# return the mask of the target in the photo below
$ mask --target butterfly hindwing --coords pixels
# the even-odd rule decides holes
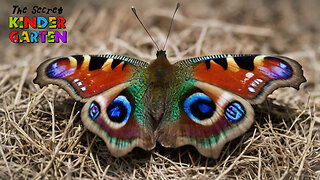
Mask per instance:
[[[155,145],[155,141],[151,119],[147,112],[147,108],[145,92],[146,88],[144,87],[140,87],[136,84],[124,83],[123,84],[117,85],[102,93],[88,100],[88,101],[84,106],[81,112],[81,118],[88,129],[100,136],[105,142],[112,155],[117,157],[125,155],[135,147],[141,147],[142,149],[149,150],[153,149]]]
[[[155,145],[155,141],[151,119],[147,111],[147,95],[149,94],[146,70],[148,63],[135,59],[122,56],[110,55],[97,56],[85,55],[79,55],[48,60],[42,63],[37,70],[37,78],[33,81],[41,86],[49,84],[54,84],[58,85],[64,89],[75,99],[86,103],[81,112],[81,119],[88,129],[101,137],[105,142],[111,153],[115,156],[123,156],[137,146],[147,150],[152,149]]]
[[[167,103],[168,108],[156,132],[158,140],[164,147],[177,147],[190,144],[196,147],[201,154],[210,157],[217,158],[225,143],[237,137],[247,131],[254,121],[254,112],[252,106],[245,100],[239,96],[215,86],[202,82],[191,80],[193,79],[185,80],[181,79],[176,85],[170,87],[170,97]]]

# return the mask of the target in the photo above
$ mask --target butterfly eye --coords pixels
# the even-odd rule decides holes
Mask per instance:
[[[216,109],[216,105],[215,104],[208,96],[203,93],[194,93],[185,100],[183,105],[184,109],[184,110],[191,119],[196,122],[200,122],[202,120],[212,117]]]
[[[246,113],[244,108],[242,104],[240,102],[236,101],[230,103],[226,106],[225,111],[225,118],[231,122],[235,122],[240,120],[244,117]]]
[[[112,122],[120,123],[124,124],[128,121],[131,111],[131,106],[129,102],[125,96],[121,95],[119,96],[113,100],[107,108],[107,112],[108,116]]]
[[[95,120],[99,115],[100,113],[100,106],[94,101],[93,101],[90,106],[89,111],[90,117]]]

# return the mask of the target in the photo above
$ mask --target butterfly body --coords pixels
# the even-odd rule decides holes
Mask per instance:
[[[301,67],[296,61],[284,57],[260,55],[215,55],[186,59],[173,64],[169,63],[164,51],[158,51],[156,59],[151,63],[128,57],[114,55],[92,56],[88,55],[64,57],[49,60],[41,64],[37,70],[37,76],[34,82],[42,86],[49,84],[56,84],[63,88],[75,99],[86,103],[81,112],[81,118],[85,125],[90,130],[104,139],[110,152],[115,156],[122,156],[128,153],[136,146],[148,150],[153,149],[157,142],[166,147],[177,147],[190,144],[196,147],[200,153],[206,156],[216,158],[218,157],[225,143],[237,137],[247,131],[254,121],[254,111],[251,104],[259,104],[274,90],[280,87],[291,86],[298,89],[300,84],[305,81]]]
[[[157,54],[157,59],[156,59],[147,67],[150,90],[151,95],[150,96],[150,103],[149,108],[151,113],[151,117],[155,120],[157,124],[160,122],[165,110],[165,101],[167,97],[168,91],[168,89],[171,83],[174,71],[173,66],[171,65],[166,57],[165,51],[159,51]]]

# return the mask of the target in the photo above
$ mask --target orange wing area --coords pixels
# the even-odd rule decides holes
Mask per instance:
[[[89,98],[102,92],[118,84],[129,81],[133,77],[134,71],[137,67],[146,65],[148,63],[134,59],[121,56],[107,55],[102,57],[98,56],[82,55],[84,56],[73,56],[50,60],[47,61],[40,65],[37,70],[38,74],[34,82],[43,86],[49,84],[53,84],[60,85],[78,100]]]
[[[301,67],[296,61],[283,57],[277,57],[261,55],[249,55],[237,56],[226,55],[222,56],[208,56],[200,58],[195,58],[187,60],[184,60],[184,63],[193,63],[193,78],[197,80],[211,84],[232,92],[240,96],[249,100],[252,100],[251,103],[261,103],[264,97],[278,87],[291,86],[298,88],[301,83],[305,81]]]

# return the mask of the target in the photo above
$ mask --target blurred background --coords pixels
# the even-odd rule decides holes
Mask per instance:
[[[47,57],[75,54],[94,54],[113,53],[154,59],[156,50],[150,39],[146,34],[131,11],[131,5],[135,6],[141,19],[149,30],[160,47],[163,45],[173,11],[176,5],[176,1],[164,0],[160,1],[152,0],[145,1],[113,0],[104,1],[100,0],[88,1],[18,1],[1,1],[1,45],[0,51],[4,56],[1,61],[11,63],[13,58],[17,61],[21,60],[28,61],[41,61]],[[260,53],[285,54],[303,52],[311,49],[318,52],[320,38],[319,36],[320,2],[316,0],[285,0],[281,1],[273,0],[250,0],[246,1],[224,0],[204,0],[198,1],[184,0],[175,20],[173,29],[166,49],[171,57],[194,56],[218,53]],[[68,43],[52,44],[48,43],[28,44],[15,44],[10,42],[8,36],[10,30],[8,26],[8,17],[12,15],[12,7],[15,3],[22,7],[28,7],[27,17],[33,16],[31,12],[33,6],[48,7],[63,7],[63,17],[67,19]],[[34,55],[30,58],[25,58],[30,54]],[[51,14],[57,17],[58,14]],[[42,14],[38,16],[48,16]]]
[[[0,5],[0,97],[0,125],[3,149],[0,172],[0,177],[28,178],[42,176],[66,178],[64,177],[106,178],[143,178],[175,178],[179,177],[212,178],[222,174],[240,178],[271,178],[276,179],[304,175],[306,179],[318,177],[320,173],[319,148],[319,135],[311,140],[306,140],[310,119],[320,124],[320,0],[183,0],[176,16],[171,34],[166,47],[168,59],[172,62],[191,57],[214,54],[250,54],[254,53],[287,56],[297,60],[302,66],[308,82],[303,84],[302,89],[298,91],[288,88],[278,90],[271,95],[282,108],[274,108],[269,104],[263,106],[261,111],[273,113],[273,117],[284,112],[288,113],[286,107],[293,107],[307,125],[293,131],[293,124],[290,129],[293,133],[278,144],[267,144],[263,137],[260,143],[256,142],[251,145],[245,156],[237,159],[244,148],[250,141],[241,140],[240,148],[233,151],[233,146],[229,144],[219,160],[206,159],[188,148],[175,151],[158,149],[144,157],[136,157],[137,153],[132,153],[124,158],[118,159],[111,157],[100,138],[94,138],[98,143],[91,144],[91,138],[95,137],[85,129],[78,119],[70,132],[77,140],[73,150],[68,149],[68,140],[63,140],[61,152],[57,157],[54,153],[59,138],[55,141],[51,140],[52,131],[51,122],[55,114],[58,121],[55,134],[63,133],[66,128],[74,100],[70,105],[58,106],[66,98],[70,98],[65,92],[56,88],[45,89],[46,93],[32,83],[37,66],[47,58],[80,54],[114,54],[130,56],[149,61],[156,58],[156,48],[131,11],[131,5],[135,6],[141,19],[159,46],[163,46],[177,1],[169,0],[94,0],[90,1],[80,0],[63,1],[41,0],[1,0]],[[21,15],[32,17],[31,11],[33,6],[48,7],[63,7],[63,14],[50,14],[54,16],[62,16],[67,20],[66,29],[68,36],[68,43],[12,43],[9,39],[9,33],[13,30],[8,27],[9,16],[17,16],[12,14],[13,4],[28,8],[28,13]],[[261,132],[270,132],[265,137],[275,132],[255,124],[247,134],[250,138],[257,125]],[[308,141],[315,148],[302,155]],[[270,118],[269,114],[259,113],[256,119]],[[288,128],[279,117],[280,121],[267,121]],[[289,146],[287,142],[293,139],[298,140]],[[282,150],[275,149],[281,145],[285,146]],[[268,140],[280,138],[272,136]],[[30,142],[26,135],[35,141]],[[280,151],[287,155],[276,154]],[[180,151],[185,154],[180,158]],[[49,16],[42,14],[37,14],[37,16]],[[261,163],[265,168],[261,170]],[[293,117],[290,122],[296,121]],[[232,167],[228,170],[225,166]],[[315,134],[320,132],[316,129]]]

